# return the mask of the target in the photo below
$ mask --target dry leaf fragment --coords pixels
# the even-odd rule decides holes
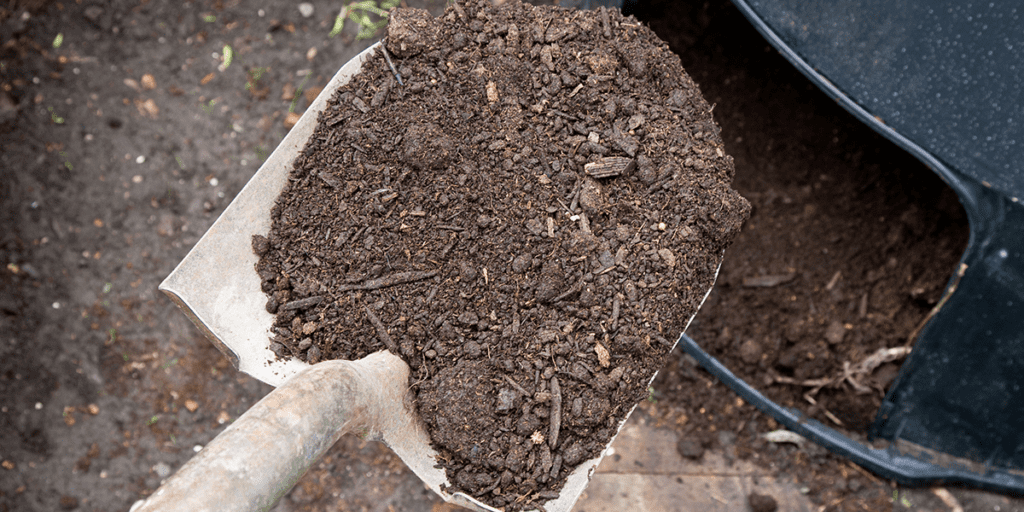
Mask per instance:
[[[282,93],[280,97],[281,100],[292,100],[296,93],[296,86],[290,82],[282,85]]]
[[[495,82],[489,81],[486,86],[486,93],[488,102],[493,103],[497,102],[499,98],[497,88]]]
[[[768,275],[746,278],[743,279],[742,284],[745,287],[773,287],[790,282],[797,277],[797,273],[789,273],[787,274],[780,274]]]
[[[137,98],[134,103],[140,115],[153,119],[156,119],[159,113],[159,109],[154,100],[150,99],[142,100]]]
[[[584,169],[587,174],[596,178],[605,178],[618,176],[629,172],[636,168],[636,163],[634,159],[623,157],[605,157],[584,165]]]
[[[599,342],[595,344],[594,349],[597,355],[599,363],[603,367],[608,367],[610,364],[610,354],[608,350]]]
[[[130,88],[136,91],[141,91],[141,88],[139,83],[135,80],[130,78],[123,79],[123,83]]]
[[[780,429],[781,430],[775,430],[761,435],[762,438],[769,442],[778,444],[781,443],[788,443],[798,445],[802,445],[806,441],[804,437],[794,432]]]
[[[75,408],[70,406],[65,406],[63,410],[63,419],[66,425],[73,426],[76,422],[74,415]]]
[[[317,324],[313,322],[307,322],[302,327],[302,333],[306,335],[312,334],[317,328]]]
[[[676,258],[674,254],[670,249],[666,248],[662,248],[657,251],[658,255],[665,264],[667,266],[671,268],[675,266],[676,262]]]

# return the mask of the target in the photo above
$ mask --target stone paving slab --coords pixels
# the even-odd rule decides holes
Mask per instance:
[[[753,492],[775,498],[779,511],[809,512],[816,509],[807,497],[801,494],[795,482],[779,479],[751,463],[741,460],[728,461],[721,452],[707,451],[699,462],[683,458],[675,448],[678,438],[675,432],[650,425],[646,416],[637,411],[629,420],[613,444],[610,452],[598,468],[589,486],[573,510],[577,512],[634,511],[695,511],[708,512],[748,510],[747,497]]]

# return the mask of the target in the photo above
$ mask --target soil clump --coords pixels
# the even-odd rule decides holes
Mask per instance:
[[[749,213],[749,204],[729,186],[734,172],[708,105],[675,56],[648,28],[614,10],[580,11],[526,5],[514,0],[496,8],[486,1],[451,4],[439,19],[413,9],[393,10],[385,42],[390,58],[379,50],[329,102],[274,208],[272,232],[253,241],[269,312],[276,315],[271,348],[280,357],[295,357],[311,363],[330,358],[356,359],[385,348],[403,357],[412,369],[418,407],[452,484],[448,492],[465,492],[493,506],[517,511],[554,498],[574,466],[599,454],[633,406],[648,395],[648,384],[714,282],[722,256]]]

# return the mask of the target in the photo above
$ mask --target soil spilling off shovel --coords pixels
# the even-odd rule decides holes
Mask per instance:
[[[440,19],[416,9],[393,10],[383,52],[365,62],[362,72],[332,97],[275,207],[271,233],[252,240],[269,312],[276,315],[271,348],[280,358],[295,357],[311,363],[331,358],[356,359],[384,348],[402,356],[412,369],[418,407],[453,486],[493,506],[517,511],[554,498],[575,465],[599,455],[633,406],[648,396],[648,383],[712,285],[724,251],[749,213],[749,204],[729,186],[734,170],[708,106],[674,54],[647,28],[613,10],[583,11],[531,6],[512,0],[497,8],[485,0],[451,4]]]

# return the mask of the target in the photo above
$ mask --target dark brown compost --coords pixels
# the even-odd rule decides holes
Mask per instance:
[[[554,498],[575,465],[599,455],[633,406],[648,395],[647,385],[713,283],[724,251],[749,213],[749,204],[729,186],[734,172],[708,105],[675,56],[648,28],[614,10],[581,11],[474,0],[450,5],[439,19],[417,9],[393,10],[385,42],[394,71],[380,51],[365,63],[362,71],[331,98],[273,210],[269,236],[253,238],[268,311],[276,315],[271,348],[281,357],[295,357],[311,363],[330,358],[357,359],[384,348],[398,353],[410,364],[418,407],[455,491],[466,492],[495,507],[516,511]]]

